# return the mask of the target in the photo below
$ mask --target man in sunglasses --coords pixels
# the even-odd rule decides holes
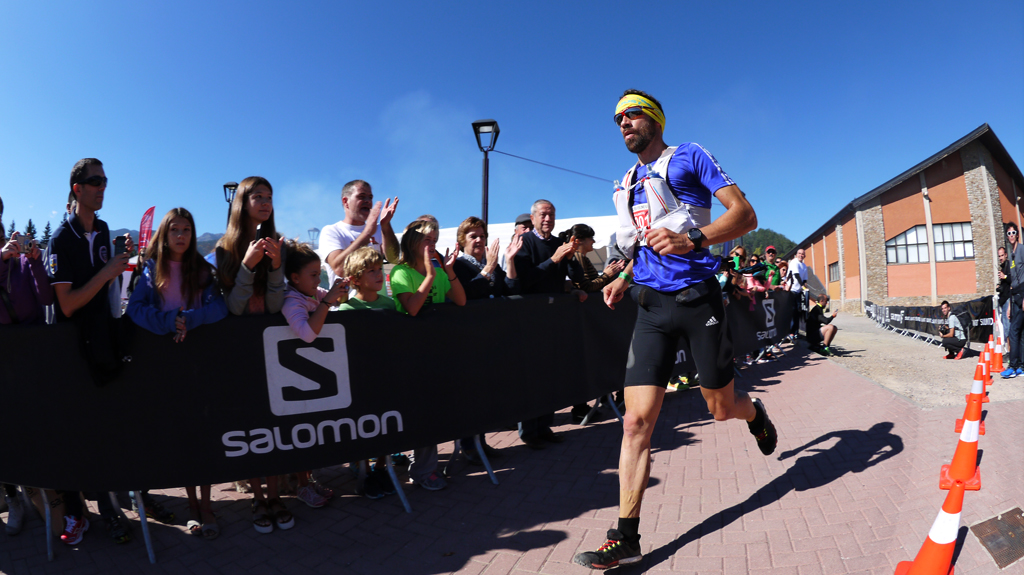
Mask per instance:
[[[1008,310],[1010,326],[1008,332],[1008,343],[1010,348],[1009,359],[1007,367],[1000,375],[1005,379],[1024,375],[1024,329],[1024,244],[1020,243],[1019,231],[1016,225],[1012,222],[1006,225],[1006,238],[1009,243],[1010,279],[1011,284],[1009,309]]]
[[[107,181],[102,163],[93,157],[77,161],[70,176],[73,211],[55,230],[46,249],[44,260],[56,300],[55,315],[57,322],[74,322],[77,326],[88,365],[96,383],[101,385],[117,375],[121,365],[117,318],[121,316],[120,293],[120,279],[127,266],[132,245],[130,235],[126,240],[126,253],[115,256],[108,225],[95,215],[102,208]],[[63,497],[66,507],[65,528],[61,538],[67,545],[78,545],[89,525],[77,493],[64,492]],[[105,492],[96,498],[113,540],[122,543],[130,541],[130,533],[121,522]]]
[[[734,239],[756,228],[757,216],[741,191],[706,150],[693,142],[670,148],[664,141],[665,115],[659,101],[638,90],[626,90],[616,107],[614,119],[627,148],[640,159],[626,174],[613,197],[619,220],[615,243],[629,261],[620,277],[604,288],[605,303],[611,308],[622,299],[631,281],[636,283],[630,294],[640,304],[626,369],[624,430],[619,463],[620,502],[618,527],[608,531],[607,542],[596,551],[577,554],[574,563],[599,570],[640,561],[639,528],[641,502],[651,470],[651,438],[680,343],[689,348],[699,375],[702,394],[716,421],[744,420],[764,455],[774,452],[778,438],[761,402],[734,388],[733,349],[726,325],[721,289],[716,277],[720,260],[709,252],[710,245]],[[712,222],[710,209],[713,195],[725,206],[726,212]]]

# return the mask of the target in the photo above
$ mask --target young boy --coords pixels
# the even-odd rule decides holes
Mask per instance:
[[[348,299],[348,282],[342,278],[338,278],[329,291],[319,287],[320,281],[321,260],[308,244],[289,242],[288,249],[288,257],[285,264],[285,275],[288,281],[282,311],[292,330],[302,339],[308,343],[312,343],[322,331],[329,309]],[[297,498],[309,507],[318,508],[325,506],[333,495],[333,491],[325,486],[310,481],[310,471],[297,472],[298,483]]]
[[[384,284],[383,257],[374,249],[367,247],[358,249],[349,256],[344,265],[344,272],[355,290],[354,296],[340,306],[340,310],[385,309],[395,311],[396,307],[393,299],[379,293]]]
[[[354,251],[346,260],[343,267],[344,273],[355,293],[349,300],[338,307],[342,311],[377,309],[396,311],[396,307],[393,299],[379,293],[384,284],[383,259],[381,254],[369,246],[365,246]],[[363,495],[370,499],[379,499],[396,491],[382,464],[385,456],[377,457],[378,463],[365,479],[363,487]]]

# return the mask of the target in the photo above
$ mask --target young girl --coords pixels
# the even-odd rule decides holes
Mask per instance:
[[[287,242],[289,255],[285,268],[288,283],[282,311],[292,330],[302,339],[308,343],[313,342],[322,331],[329,309],[348,299],[348,280],[343,278],[338,278],[329,291],[320,287],[321,263],[320,258],[307,243]],[[296,473],[298,483],[297,498],[311,508],[318,508],[325,506],[333,495],[333,491],[321,484],[311,483],[309,470]]]
[[[428,304],[439,304],[444,302],[446,297],[459,306],[465,305],[466,298],[463,288],[452,268],[453,263],[458,256],[459,248],[443,262],[436,252],[436,244],[438,237],[438,225],[430,221],[417,221],[408,227],[401,240],[402,258],[392,271],[391,286],[396,299],[396,309],[415,317]],[[410,480],[428,490],[440,490],[446,486],[445,480],[436,472],[437,462],[437,450],[436,445],[414,449],[414,458],[409,470]],[[433,267],[432,259],[441,265],[440,269]]]
[[[285,289],[283,265],[286,259],[282,242],[275,229],[273,213],[273,189],[265,178],[255,176],[247,178],[240,183],[231,206],[226,234],[218,241],[215,258],[220,284],[230,312],[236,315],[276,313],[282,310]],[[261,478],[254,478],[249,481],[253,496],[253,526],[258,533],[271,533],[275,525],[283,530],[294,527],[294,519],[278,496],[278,477],[267,477],[266,491],[262,489]]]
[[[198,326],[218,321],[227,315],[227,308],[216,284],[214,270],[197,252],[195,227],[192,215],[183,208],[176,208],[167,212],[160,224],[146,252],[142,275],[131,296],[126,312],[136,324],[158,335],[174,333],[174,341],[179,343],[184,340],[188,331]],[[200,486],[201,501],[197,498],[195,486],[187,487],[190,515],[187,527],[191,534],[214,540],[219,534],[219,528],[211,508],[210,497],[211,485]],[[159,515],[161,507],[142,493],[147,513]]]

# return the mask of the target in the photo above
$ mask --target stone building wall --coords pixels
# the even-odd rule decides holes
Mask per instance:
[[[860,207],[865,245],[859,246],[864,254],[866,265],[866,277],[867,291],[863,296],[864,300],[876,303],[884,303],[888,298],[888,282],[885,246],[885,235],[880,198],[876,198]]]
[[[993,222],[1002,222],[1001,204],[998,195],[998,188],[992,171],[993,161],[991,155],[981,142],[977,140],[961,148],[960,153],[964,169],[964,177],[971,214],[972,230],[976,267],[976,283],[978,292],[984,294],[995,293],[996,282],[995,277],[995,255],[993,251],[991,235]],[[1000,227],[996,236],[997,248],[1003,235]],[[989,219],[988,205],[991,205],[993,221]],[[988,193],[987,197],[984,178],[988,176]]]

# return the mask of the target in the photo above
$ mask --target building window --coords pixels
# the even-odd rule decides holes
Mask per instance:
[[[970,222],[937,224],[932,226],[934,237],[936,262],[974,259],[972,232]],[[918,225],[886,241],[887,264],[906,263],[924,263],[929,261],[927,243],[926,226]]]
[[[840,280],[839,274],[839,264],[840,263],[836,262],[828,265],[828,270],[829,282],[836,282]]]

